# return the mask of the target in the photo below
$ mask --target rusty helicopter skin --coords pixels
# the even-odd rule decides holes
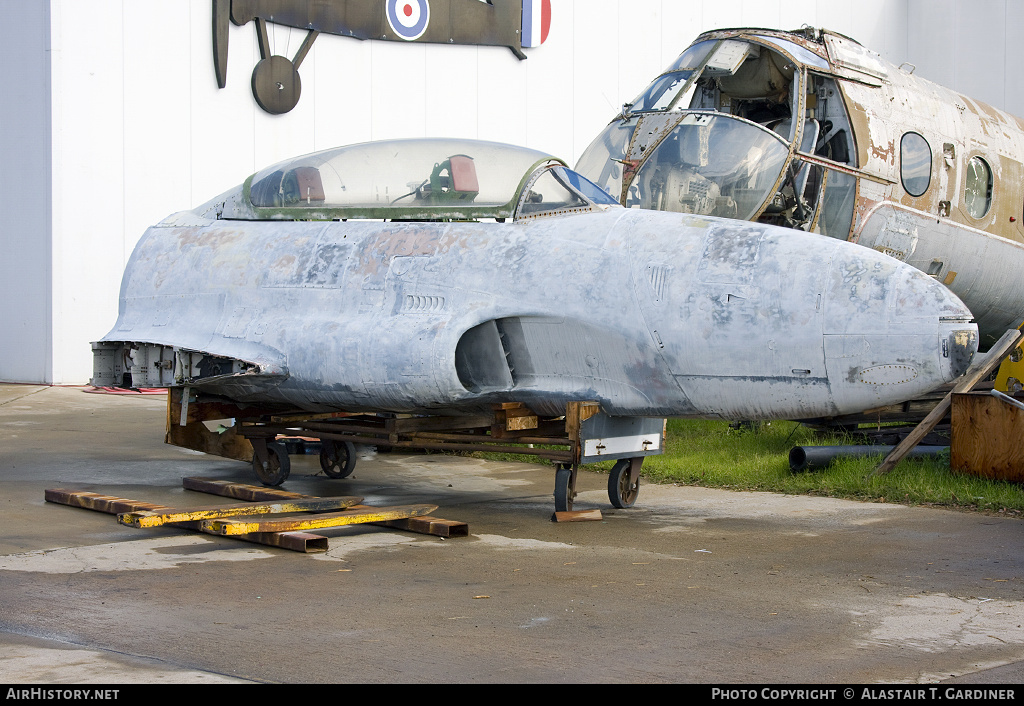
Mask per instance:
[[[575,169],[619,198],[624,205],[743,219],[817,233],[860,244],[906,262],[949,287],[973,311],[984,347],[1024,321],[1024,212],[1024,121],[914,75],[912,65],[895,66],[846,36],[809,28],[791,32],[746,28],[705,32],[608,125],[578,161]]]
[[[856,412],[915,397],[963,374],[977,348],[977,330],[969,310],[943,285],[903,262],[844,241],[748,221],[626,208],[551,155],[509,145],[463,140],[401,140],[340,147],[270,166],[206,205],[171,216],[146,231],[128,262],[121,287],[118,320],[94,348],[94,385],[189,389],[244,404],[275,404],[312,413],[342,410],[440,415],[468,414],[516,401],[538,414],[563,415],[569,402],[598,402],[603,413],[615,417],[761,419],[800,419]]]

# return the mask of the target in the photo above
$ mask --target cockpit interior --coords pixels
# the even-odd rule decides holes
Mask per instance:
[[[846,238],[851,226],[856,180],[850,172],[858,166],[849,116],[827,59],[775,33],[751,33],[696,41],[617,116],[581,157],[576,169],[621,199],[623,205],[756,221]]]

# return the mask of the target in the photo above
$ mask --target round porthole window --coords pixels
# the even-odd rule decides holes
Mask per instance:
[[[992,198],[993,181],[991,169],[985,160],[976,156],[969,160],[965,177],[965,186],[964,199],[967,212],[971,217],[979,219],[985,216],[990,209]]]
[[[918,133],[909,132],[904,135],[901,141],[901,176],[904,189],[912,196],[917,197],[923,195],[927,190],[930,183],[932,154],[930,147],[926,139]]]

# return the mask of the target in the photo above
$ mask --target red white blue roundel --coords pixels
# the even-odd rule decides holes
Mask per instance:
[[[422,36],[426,30],[429,20],[430,13],[428,0],[386,0],[386,16],[392,30],[402,39],[410,41],[415,40]]]

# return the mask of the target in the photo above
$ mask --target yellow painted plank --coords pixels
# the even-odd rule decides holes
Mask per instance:
[[[284,532],[302,530],[319,529],[357,524],[380,522],[427,515],[437,509],[436,505],[417,504],[412,505],[372,508],[365,506],[359,509],[332,513],[255,521],[249,521],[225,519],[221,520],[205,520],[200,524],[205,531],[225,535],[237,535],[258,532]]]
[[[118,522],[125,525],[140,528],[151,528],[173,523],[221,519],[240,516],[279,514],[295,512],[321,512],[346,508],[361,503],[364,498],[351,496],[296,500],[274,503],[247,503],[201,509],[165,509],[158,511],[137,511],[118,514]]]

